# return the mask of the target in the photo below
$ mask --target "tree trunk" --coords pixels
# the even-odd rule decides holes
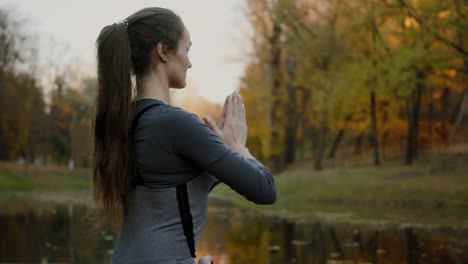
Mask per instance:
[[[465,88],[465,89],[463,93],[461,103],[459,109],[459,110],[456,121],[450,135],[449,140],[449,144],[453,144],[456,132],[462,120],[465,113],[466,106],[468,103],[468,88]]]
[[[299,159],[302,160],[304,159],[305,145],[304,134],[302,134],[302,136],[299,141],[299,147],[300,145],[299,154]],[[302,127],[301,129],[304,131],[304,130]]]
[[[277,114],[280,103],[279,101],[280,79],[280,68],[280,58],[281,48],[279,44],[279,40],[281,32],[280,26],[274,20],[273,30],[273,34],[270,39],[270,43],[272,51],[271,72],[273,78],[270,97],[271,103],[270,115],[271,123],[271,135],[270,148],[272,151],[270,158],[270,166],[273,171],[277,171],[282,169],[283,165],[282,164],[281,153],[275,145],[280,143],[279,139],[279,118]]]
[[[334,158],[338,147],[344,135],[345,129],[343,128],[339,129],[339,130],[330,150],[327,158],[330,159]],[[347,116],[346,115],[345,121],[347,122],[351,120],[352,116],[351,114]]]
[[[284,152],[285,164],[289,164],[295,161],[296,144],[297,120],[297,116],[296,112],[297,108],[296,95],[296,88],[293,84],[295,77],[295,58],[290,54],[287,59],[287,70],[289,78],[289,82],[287,86],[287,90],[288,100],[286,106],[286,117],[285,140],[284,139],[285,145]]]
[[[327,157],[327,159],[333,159],[335,157],[336,151],[338,147],[338,146],[342,139],[344,134],[344,129],[340,129],[337,134]]]
[[[421,100],[423,89],[423,73],[419,73],[418,75],[419,83],[416,90],[413,103],[413,117],[412,121],[414,122],[413,126],[414,130],[413,135],[413,150],[414,158],[417,158],[419,154],[419,126],[420,112]]]
[[[441,126],[441,130],[444,131],[446,130],[446,126],[449,120],[449,117],[447,113],[449,112],[449,104],[450,90],[446,87],[444,87],[443,90],[441,98],[441,107],[440,112]]]
[[[363,133],[360,133],[356,138],[355,142],[355,146],[354,153],[355,155],[359,155],[361,154],[362,146]]]
[[[376,111],[376,106],[375,91],[372,89],[370,93],[370,98],[371,112],[370,110],[371,118],[371,143],[373,147],[373,151],[374,155],[373,154],[374,161],[374,165],[378,166],[380,163],[379,149],[378,138]]]
[[[462,120],[463,116],[465,112],[465,107],[467,103],[468,105],[468,86],[465,82],[465,86],[460,105],[456,120],[453,128],[450,135],[449,140],[449,144],[452,144],[454,140],[456,132]],[[459,45],[463,47],[464,45],[464,32],[466,35],[466,31],[458,30],[457,29],[457,34]],[[463,71],[466,77],[467,75],[468,77],[468,61],[466,56],[464,56],[463,59]],[[459,0],[454,0],[455,5],[457,13],[461,16],[462,12]]]
[[[285,141],[284,156],[285,161],[284,159],[285,164],[289,164],[295,161],[296,141],[295,137],[297,129],[295,125],[291,124],[287,124],[286,128],[285,129],[285,138],[284,143]]]
[[[370,88],[370,98],[371,112],[370,110],[371,118],[371,143],[373,147],[373,155],[374,165],[376,166],[380,165],[379,147],[378,138],[377,122],[376,113],[376,96],[375,91],[377,80],[377,74],[372,79],[370,83],[371,87]],[[376,52],[377,34],[376,30],[372,30],[372,52]],[[375,1],[371,1],[371,24],[375,26],[374,2]],[[373,68],[375,69],[377,65],[377,61],[373,57],[372,62]]]
[[[413,143],[414,137],[414,116],[412,112],[411,102],[413,101],[412,98],[415,95],[413,94],[412,93],[411,97],[406,99],[407,120],[407,143],[406,147],[405,164],[410,166],[413,162],[414,154],[413,146],[414,148],[414,141]]]
[[[300,102],[301,102],[300,109],[297,119],[298,129],[302,129],[302,135],[300,141],[300,159],[303,159],[304,157],[305,148],[306,136],[308,133],[308,120],[305,114],[306,114],[307,105],[311,94],[309,89],[307,89],[304,87],[298,87],[298,91],[302,94],[300,94],[302,99]]]
[[[319,129],[319,133],[315,150],[316,155],[315,156],[315,161],[314,166],[315,170],[319,170],[323,169],[323,158],[325,146],[326,137],[327,129],[327,122],[328,114],[326,109],[325,108],[322,112],[322,117],[321,124]]]
[[[434,105],[434,101],[432,97],[432,88],[429,93],[429,102],[427,114],[427,126],[429,138],[432,140],[433,132],[434,128],[433,119]]]

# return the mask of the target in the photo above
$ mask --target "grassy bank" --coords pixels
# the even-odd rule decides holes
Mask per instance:
[[[410,166],[401,165],[401,160],[387,161],[380,167],[364,165],[362,161],[344,163],[339,167],[325,169],[321,171],[313,171],[311,161],[295,165],[284,172],[275,176],[278,192],[278,200],[274,205],[260,206],[249,202],[224,185],[217,186],[211,195],[229,201],[239,206],[309,221],[316,219],[335,222],[370,221],[381,223],[419,223],[468,228],[468,155],[457,154],[453,155],[424,156]],[[71,171],[65,168],[29,166],[27,176],[24,176],[24,168],[16,164],[0,162],[0,208],[13,208],[32,206],[41,201],[87,203],[91,202],[91,192],[90,173],[88,169],[78,169]]]
[[[306,162],[275,176],[278,193],[278,200],[274,205],[266,206],[260,206],[249,202],[238,195],[225,185],[215,189],[214,194],[223,197],[227,197],[237,205],[242,207],[253,208],[267,212],[306,220],[316,219],[343,222],[358,221],[372,221],[378,223],[403,223],[411,224],[420,223],[441,226],[459,227],[468,228],[468,155],[427,156],[420,159],[411,166],[402,165],[401,160],[387,161],[379,167],[358,165],[348,162],[345,168],[331,168],[320,171],[313,171],[311,162]]]
[[[26,168],[15,163],[4,162],[0,162],[0,208],[6,210],[20,210],[29,207],[33,207],[43,202],[68,203],[90,203],[91,199],[91,188],[90,173],[89,169],[79,168],[71,171],[66,168],[54,166],[35,166],[31,165]]]

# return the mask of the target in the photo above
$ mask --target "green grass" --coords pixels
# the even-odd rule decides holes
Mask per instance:
[[[213,194],[222,197],[226,197],[235,204],[244,207],[253,208],[275,214],[310,220],[317,219],[335,221],[386,221],[394,223],[421,223],[437,225],[453,225],[461,227],[468,227],[468,155],[459,155],[429,156],[420,159],[412,166],[402,165],[400,160],[388,161],[379,167],[369,166],[354,167],[352,164],[346,168],[332,168],[319,171],[313,171],[311,162],[295,167],[275,176],[278,193],[278,200],[274,205],[264,206],[256,205],[241,197],[224,184],[216,188]]]
[[[79,168],[71,171],[66,168],[53,166],[36,166],[30,165],[27,170],[27,175],[24,167],[14,163],[4,162],[0,162],[0,208],[3,210],[19,210],[44,205],[44,201],[58,203],[66,203],[70,202],[77,203],[89,203],[91,196],[91,188],[90,173],[89,169]]]
[[[384,161],[380,168],[364,163],[362,157],[352,159],[342,163],[338,160],[333,161],[335,167],[329,168],[329,164],[323,171],[315,171],[311,161],[305,161],[294,165],[282,173],[274,175],[278,192],[278,200],[274,205],[262,206],[251,203],[223,184],[213,190],[212,196],[227,200],[241,207],[251,208],[265,212],[306,221],[322,220],[335,222],[370,221],[394,223],[419,223],[468,228],[468,154],[445,154],[436,156],[423,156],[411,166],[402,165],[401,159]],[[89,169],[78,168],[72,172],[65,168],[29,166],[28,175],[24,177],[24,167],[12,163],[0,162],[0,208],[18,208],[29,205],[33,206],[39,201],[91,203],[91,185]]]
[[[65,168],[55,167],[29,166],[27,170],[27,174],[26,176],[24,167],[13,163],[0,162],[0,192],[9,191],[39,191],[62,190],[88,190],[91,188],[90,181],[90,173],[89,169],[78,168],[72,171]]]

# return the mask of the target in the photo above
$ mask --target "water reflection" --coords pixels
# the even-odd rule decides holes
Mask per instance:
[[[197,250],[199,256],[210,254],[214,256],[217,263],[391,263],[468,263],[468,231],[385,228],[376,226],[372,227],[353,225],[330,225],[319,223],[296,223],[275,217],[262,216],[249,211],[213,205],[209,209],[207,222]],[[91,233],[90,223],[83,219],[86,208],[82,206],[48,206],[22,212],[0,212],[0,263],[108,263],[116,234],[109,231],[97,233]]]
[[[383,226],[349,225],[333,225],[316,222],[306,223],[297,223],[276,217],[256,215],[250,211],[235,210],[219,207],[212,207],[199,247],[203,254],[214,254],[218,263],[345,263],[461,263],[468,263],[468,230],[416,228],[404,228]]]
[[[1,236],[0,249],[0,263],[108,263],[110,259],[107,250],[111,249],[113,245],[113,241],[105,241],[106,232],[98,233],[91,233],[89,223],[83,220],[83,216],[85,212],[85,206],[48,206],[20,213],[1,212],[0,219],[0,232]]]

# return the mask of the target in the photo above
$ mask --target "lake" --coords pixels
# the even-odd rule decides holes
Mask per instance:
[[[197,256],[213,255],[216,264],[231,263],[446,263],[468,263],[468,230],[459,230],[451,228],[410,227],[402,225],[374,224],[333,224],[315,221],[300,222],[257,213],[251,210],[241,209],[211,201],[206,224],[197,249]],[[12,212],[0,212],[0,263],[109,263],[116,234],[109,230],[100,232],[91,232],[90,224],[84,217],[86,210],[85,205],[61,205],[45,204],[33,209],[16,210]]]

